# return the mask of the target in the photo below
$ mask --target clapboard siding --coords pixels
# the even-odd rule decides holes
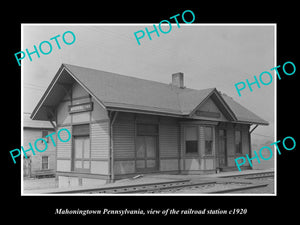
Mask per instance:
[[[178,157],[179,141],[179,125],[177,124],[161,124],[160,126],[159,135],[160,133],[159,139],[160,145],[159,151],[160,149],[160,157]]]
[[[109,155],[109,123],[107,122],[104,122],[100,123],[94,123],[90,125],[91,127],[90,133],[91,147],[91,157],[92,159],[101,158],[105,158],[107,159]]]
[[[60,158],[71,158],[72,140],[72,139],[66,142],[61,142],[57,137],[57,157]],[[62,140],[67,140],[68,138],[68,133],[66,132],[62,132],[61,131],[60,136]],[[72,127],[70,126],[67,126],[63,127],[59,127],[59,129],[64,128],[68,129],[70,132],[71,134],[72,132]]]
[[[114,155],[115,159],[134,158],[135,156],[135,143],[134,145],[135,137],[135,127],[133,122],[131,121],[128,122],[119,120],[118,122],[117,120],[113,127],[113,139]]]

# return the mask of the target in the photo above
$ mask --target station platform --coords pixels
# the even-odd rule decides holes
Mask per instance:
[[[81,186],[61,188],[55,188],[32,190],[24,190],[23,193],[25,195],[32,195],[49,194],[49,193],[53,194],[62,192],[73,191],[77,191],[96,188],[104,188],[134,185],[153,184],[157,184],[166,182],[179,181],[187,181],[187,180],[200,182],[204,182],[215,181],[219,178],[223,178],[237,176],[249,175],[253,174],[274,172],[274,169],[266,169],[262,170],[252,170],[236,171],[224,172],[212,174],[203,174],[199,175],[189,174],[184,175],[182,174],[152,174],[140,175],[130,178],[118,180],[113,183],[106,184],[94,186]]]

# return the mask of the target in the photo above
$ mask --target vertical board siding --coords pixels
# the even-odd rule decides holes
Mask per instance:
[[[175,124],[160,124],[159,137],[159,143],[160,157],[178,157],[179,141],[179,125]]]
[[[91,126],[90,130],[91,150],[91,158],[94,159],[101,158],[101,159],[105,158],[108,159],[109,151],[109,124],[108,122],[104,122],[102,123],[94,123],[89,126]]]
[[[72,139],[71,137],[70,140],[66,142],[62,142],[57,138],[57,157],[60,158],[69,158],[71,159]],[[60,136],[62,140],[67,140],[68,138],[68,133],[66,132],[62,132],[61,131]],[[72,127],[70,126],[66,126],[64,127],[59,127],[59,129],[64,128],[68,129],[71,134],[72,132]]]
[[[133,121],[125,122],[127,121],[122,121],[118,120],[120,121],[116,121],[113,127],[113,139],[114,155],[115,159],[134,158],[135,156],[135,126]]]

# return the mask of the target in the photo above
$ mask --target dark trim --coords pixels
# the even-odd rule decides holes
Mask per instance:
[[[198,126],[198,125],[205,126],[216,126],[220,123],[218,122],[225,122],[223,121],[218,121],[204,120],[200,119],[202,120],[198,119],[200,120],[193,120],[183,121],[179,121],[179,124],[182,125],[188,125],[193,126],[191,125]]]
[[[197,158],[202,159],[215,159],[216,155],[208,155],[200,156],[200,157],[197,155],[186,155],[188,156],[184,156],[181,158],[173,156],[175,157],[161,157],[157,159],[160,160],[172,160],[189,159],[193,159]],[[117,162],[126,161],[134,161],[137,159],[133,158],[115,158],[114,161],[119,161]],[[92,159],[92,161],[105,161],[109,159],[107,159]],[[234,157],[236,156],[231,156]],[[239,156],[238,154],[237,156]],[[242,154],[241,155],[242,157]]]
[[[101,174],[84,173],[76,172],[70,172],[60,171],[56,171],[56,175],[59,176],[75,177],[82,178],[100,179],[109,179],[109,175]]]
[[[183,117],[184,115],[177,113],[160,112],[151,111],[151,110],[134,109],[130,108],[126,109],[119,107],[106,106],[107,110],[117,111],[124,112],[134,113],[143,114],[158,115],[162,116],[177,117]]]
[[[82,173],[89,174],[91,173],[91,171],[89,167],[88,169],[82,168],[74,168],[74,172]],[[89,162],[89,160],[84,160],[87,161]],[[90,164],[89,165],[90,167]]]
[[[108,164],[109,182],[113,182],[115,178],[114,177],[114,141],[113,136],[114,138],[114,133],[113,127],[118,115],[118,112],[109,111],[109,129],[108,127],[109,131],[109,147],[108,152],[109,150],[108,160],[109,158]]]
[[[71,160],[71,158],[65,157],[56,157],[56,160]]]
[[[254,128],[251,129],[249,133],[251,134],[258,126],[258,124],[256,124]]]
[[[114,161],[135,161],[135,158],[114,158]]]
[[[111,120],[107,119],[103,119],[101,120],[96,120],[89,122],[90,121],[82,122],[72,123],[58,124],[57,127],[62,127],[76,125],[80,125],[90,123],[90,124],[101,123],[109,122]]]
[[[99,161],[104,162],[110,160],[107,158],[92,158],[90,159],[83,159],[83,161],[93,161],[98,162],[96,161],[101,162]],[[60,157],[56,158],[56,160],[72,160],[70,158],[66,157]]]
[[[40,132],[40,130],[55,131],[55,128],[51,128],[37,127],[23,126],[23,129],[28,129],[39,130]]]
[[[218,112],[212,112],[204,111],[196,110],[195,115],[198,116],[209,117],[216,118],[220,118],[221,116],[222,115]]]

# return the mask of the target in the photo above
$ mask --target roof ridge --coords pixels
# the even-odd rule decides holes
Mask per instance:
[[[102,72],[111,74],[116,76],[127,77],[127,78],[140,80],[155,83],[157,83],[161,85],[164,85],[171,88],[171,90],[177,91],[178,90],[183,90],[188,91],[186,90],[195,91],[199,91],[211,89],[213,89],[216,87],[210,88],[200,89],[188,88],[186,87],[182,88],[175,86],[174,86],[170,83],[165,83],[158,81],[150,80],[142,78],[126,75],[121,74],[109,71],[102,70],[93,68],[85,67],[71,64],[61,63],[65,66],[69,69],[71,69],[67,66],[76,67],[78,67],[84,69],[93,70]]]
[[[157,83],[168,86],[170,84],[160,82],[158,81],[150,80],[142,78],[126,75],[121,74],[113,72],[101,70],[99,69],[92,68],[80,66],[69,64],[63,64],[69,69],[71,69],[67,66],[79,67],[85,69],[98,71],[111,74],[116,76],[127,77],[127,78],[141,80],[150,82],[155,83]]]

